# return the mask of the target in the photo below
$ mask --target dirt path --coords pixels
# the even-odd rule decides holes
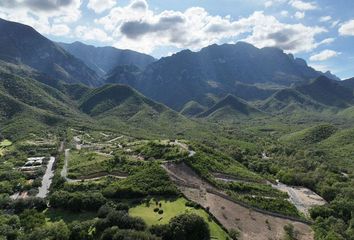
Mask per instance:
[[[169,163],[163,165],[163,167],[182,192],[187,198],[200,204],[205,208],[209,208],[210,213],[215,216],[222,225],[227,229],[238,229],[241,233],[240,238],[244,240],[258,240],[281,239],[284,237],[284,226],[288,224],[292,224],[298,234],[297,240],[312,240],[314,237],[312,229],[309,225],[296,221],[290,220],[259,212],[242,205],[236,203],[222,196],[224,194],[203,180],[185,164],[177,164]]]
[[[179,146],[183,149],[187,151],[188,151],[189,154],[188,157],[192,157],[197,153],[194,151],[189,149],[188,145],[184,143],[182,143],[177,140],[173,141],[175,142],[170,142],[170,144],[177,145]]]
[[[123,135],[118,137],[117,137],[108,141],[107,142],[107,143],[111,143],[115,141],[124,137]]]
[[[297,187],[289,186],[285,184],[279,182],[278,184],[272,184],[272,187],[277,189],[283,192],[287,192],[290,197],[289,201],[294,205],[295,205],[298,210],[307,216],[309,215],[309,209],[314,206],[322,205],[326,204],[326,201],[320,196],[314,192],[309,189],[302,187]]]
[[[70,149],[65,149],[64,158],[64,164],[63,168],[61,172],[61,177],[63,177],[67,182],[68,180],[67,176],[68,170],[68,165],[69,153]]]

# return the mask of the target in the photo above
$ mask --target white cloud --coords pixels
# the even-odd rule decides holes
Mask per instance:
[[[295,16],[296,19],[303,19],[305,16],[305,12],[301,12],[297,11],[294,16]]]
[[[251,31],[251,35],[245,38],[244,40],[253,44],[259,47],[265,47],[269,46],[274,47],[278,47],[283,49],[287,52],[297,53],[300,52],[307,52],[313,50],[320,44],[316,42],[315,37],[316,35],[321,33],[326,32],[326,29],[319,27],[312,27],[306,26],[302,24],[285,24],[280,22],[272,16],[267,16],[260,12],[256,12],[247,19],[253,21],[253,25]]]
[[[327,22],[331,20],[333,18],[330,16],[324,16],[320,17],[319,21],[322,22]]]
[[[334,21],[331,23],[331,28],[333,28],[338,25],[340,21],[338,20]]]
[[[75,29],[75,33],[76,37],[77,37],[84,40],[90,40],[104,42],[112,42],[113,40],[109,35],[108,37],[107,33],[100,29],[96,28],[89,27],[85,26],[77,26]]]
[[[317,46],[324,45],[326,45],[334,42],[335,40],[335,38],[327,38],[323,40],[317,44]]]
[[[312,63],[310,61],[309,66],[311,67],[318,71],[320,71],[324,73],[328,71],[330,70],[328,69],[334,69],[330,67],[330,66],[322,64]]]
[[[264,5],[266,8],[270,7],[275,3],[273,1],[269,0],[270,1],[266,1],[264,4]]]
[[[318,34],[327,31],[323,28],[317,27],[311,27],[300,24],[285,24],[278,21],[275,17],[266,15],[262,12],[255,12],[248,17],[235,20],[228,16],[223,17],[209,14],[205,9],[198,7],[191,7],[183,12],[177,11],[168,11],[156,12],[150,9],[145,0],[133,0],[129,5],[122,7],[118,7],[112,8],[106,16],[96,19],[95,22],[100,25],[114,38],[116,42],[115,46],[122,48],[128,48],[143,52],[150,53],[157,47],[172,47],[180,49],[185,48],[196,50],[211,44],[241,40],[247,41],[259,47],[269,46],[282,48],[286,51],[295,53],[305,51],[309,51],[317,47],[317,43],[315,37]],[[245,35],[244,39],[240,39],[241,34]]]
[[[74,36],[80,39],[109,43],[121,48],[127,48],[147,53],[151,53],[155,48],[164,47],[178,49],[188,48],[194,51],[214,43],[235,42],[241,40],[246,41],[259,47],[278,47],[283,49],[287,52],[297,53],[310,51],[322,44],[328,44],[330,40],[317,41],[317,37],[320,33],[327,32],[325,28],[314,26],[308,26],[301,24],[286,24],[281,22],[273,16],[269,16],[262,12],[255,12],[247,17],[235,19],[229,16],[210,15],[203,7],[192,7],[182,11],[157,11],[150,9],[146,0],[131,0],[129,4],[124,6],[113,6],[113,0],[103,0],[105,8],[103,6],[94,8],[94,4],[103,4],[102,1],[64,0],[65,5],[51,4],[47,6],[51,10],[44,10],[41,5],[42,10],[35,11],[33,6],[13,7],[13,1],[7,0],[7,6],[4,6],[0,0],[0,16],[14,21],[18,21],[32,26],[41,33],[61,36],[72,32]],[[78,26],[70,30],[69,26],[75,25],[74,21],[79,19],[81,15],[80,8],[83,1],[97,12],[104,11],[111,8],[103,17],[97,17],[93,23]],[[287,4],[290,0],[271,0],[272,4]],[[288,16],[289,12],[284,10],[280,12],[280,16]],[[298,0],[292,2],[298,7]],[[43,0],[31,0],[38,3]],[[13,0],[18,3],[24,0]]]
[[[287,1],[288,0],[268,0],[264,2],[264,6],[267,8],[268,8],[277,4],[281,4]]]
[[[300,0],[290,0],[289,3],[291,6],[301,11],[303,11],[314,10],[318,8],[316,4],[317,3],[311,2],[307,2]]]
[[[116,0],[89,0],[88,4],[87,5],[88,8],[96,12],[97,13],[101,13],[107,10],[112,8],[112,7],[116,5]]]
[[[0,3],[0,17],[8,20],[22,23],[31,26],[41,33],[61,36],[69,33],[70,31],[68,24],[72,23],[78,20],[81,16],[80,5],[81,7],[81,0],[50,1],[34,0],[29,1],[19,0],[2,0]]]
[[[57,36],[64,36],[70,33],[71,30],[70,29],[67,25],[63,24],[56,24],[52,25],[50,34]]]
[[[286,17],[289,15],[289,12],[285,10],[281,11],[280,15],[281,13],[281,16]]]
[[[341,26],[338,31],[339,31],[339,34],[342,35],[354,36],[354,20],[349,20],[351,21],[348,21],[341,25]]]
[[[315,54],[310,57],[310,61],[324,61],[337,56],[341,54],[340,53],[335,51],[326,49],[327,50],[324,50],[319,53]]]

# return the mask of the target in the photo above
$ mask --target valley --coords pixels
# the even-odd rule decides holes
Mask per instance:
[[[19,240],[47,239],[52,240],[206,240],[210,239],[273,240],[353,240],[354,232],[354,98],[353,79],[341,80],[329,72],[320,72],[309,66],[306,61],[275,47],[258,48],[246,42],[207,46],[198,51],[183,50],[170,56],[157,59],[142,53],[110,47],[97,47],[78,42],[70,44],[51,41],[29,26],[0,19],[0,66],[0,239]]]

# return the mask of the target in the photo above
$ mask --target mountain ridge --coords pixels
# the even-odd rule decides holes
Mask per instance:
[[[286,54],[281,50],[277,48],[265,48],[259,49],[249,43],[239,42],[235,44],[211,45],[202,49],[196,53],[189,50],[184,50],[169,57],[164,57],[148,66],[141,74],[137,81],[130,84],[133,87],[137,89],[145,95],[176,110],[181,110],[184,105],[190,101],[195,101],[205,106],[205,98],[206,94],[213,94],[221,98],[229,93],[240,97],[242,90],[245,86],[252,87],[255,92],[263,94],[263,99],[268,98],[273,92],[269,89],[280,88],[285,88],[295,84],[300,85],[321,76],[319,72],[308,66],[304,60],[295,58],[290,54]],[[243,94],[243,97],[248,97],[248,94]]]
[[[213,106],[205,111],[197,115],[198,118],[210,118],[214,119],[233,118],[246,117],[246,118],[257,115],[261,115],[266,114],[262,112],[241,99],[234,96],[230,94],[227,95],[227,96],[222,99]]]
[[[101,81],[94,71],[87,67],[81,60],[77,59],[53,42],[37,32],[36,30],[29,26],[14,22],[7,21],[0,18],[0,32],[2,32],[0,39],[0,59],[14,63],[18,63],[27,65],[54,78],[70,83],[78,83],[80,82],[92,86],[99,84]]]
[[[62,47],[67,51],[82,61],[93,70],[100,76],[102,77],[107,74],[111,71],[116,67],[120,65],[135,65],[143,69],[148,65],[156,60],[152,56],[134,51],[126,49],[118,49],[114,47],[109,46],[101,47],[96,47],[92,45],[88,45],[78,41],[71,43],[65,43],[59,42],[58,44]]]

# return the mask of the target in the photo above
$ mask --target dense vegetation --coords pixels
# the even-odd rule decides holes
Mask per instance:
[[[134,85],[155,100],[149,99],[129,86],[117,84],[110,84],[95,88],[80,84],[96,85],[102,80],[80,61],[30,28],[0,20],[0,28],[14,34],[24,31],[26,37],[6,42],[11,47],[0,49],[15,58],[22,57],[25,65],[0,60],[0,239],[51,239],[55,240],[98,239],[139,239],[143,240],[210,239],[214,235],[238,239],[238,230],[224,231],[211,215],[194,202],[183,202],[180,189],[174,184],[161,164],[183,162],[207,183],[227,194],[234,200],[258,209],[312,221],[316,240],[354,240],[354,125],[352,121],[354,100],[352,82],[340,83],[321,76],[302,61],[273,48],[258,49],[245,43],[208,47],[197,53],[186,51],[162,59],[142,70],[133,66],[115,67],[110,80]],[[305,187],[320,195],[327,204],[312,207],[307,215],[303,214],[290,202],[288,194],[271,187],[278,182],[293,186]],[[49,191],[44,197],[37,197],[51,156],[55,158],[52,180]],[[29,42],[52,49],[47,65],[41,58],[40,65],[29,60],[39,58],[37,48],[27,46]],[[283,229],[287,239],[297,239],[293,225],[286,225]],[[257,71],[244,65],[244,59],[251,59]],[[168,200],[176,211],[172,211],[163,205]],[[21,44],[27,51],[15,51]],[[174,110],[153,100],[165,102]],[[124,82],[124,76],[130,77],[132,82]],[[156,224],[149,224],[152,215]],[[240,66],[246,71],[240,71],[234,66]],[[41,157],[38,162],[30,157]],[[277,71],[287,73],[278,76]]]

